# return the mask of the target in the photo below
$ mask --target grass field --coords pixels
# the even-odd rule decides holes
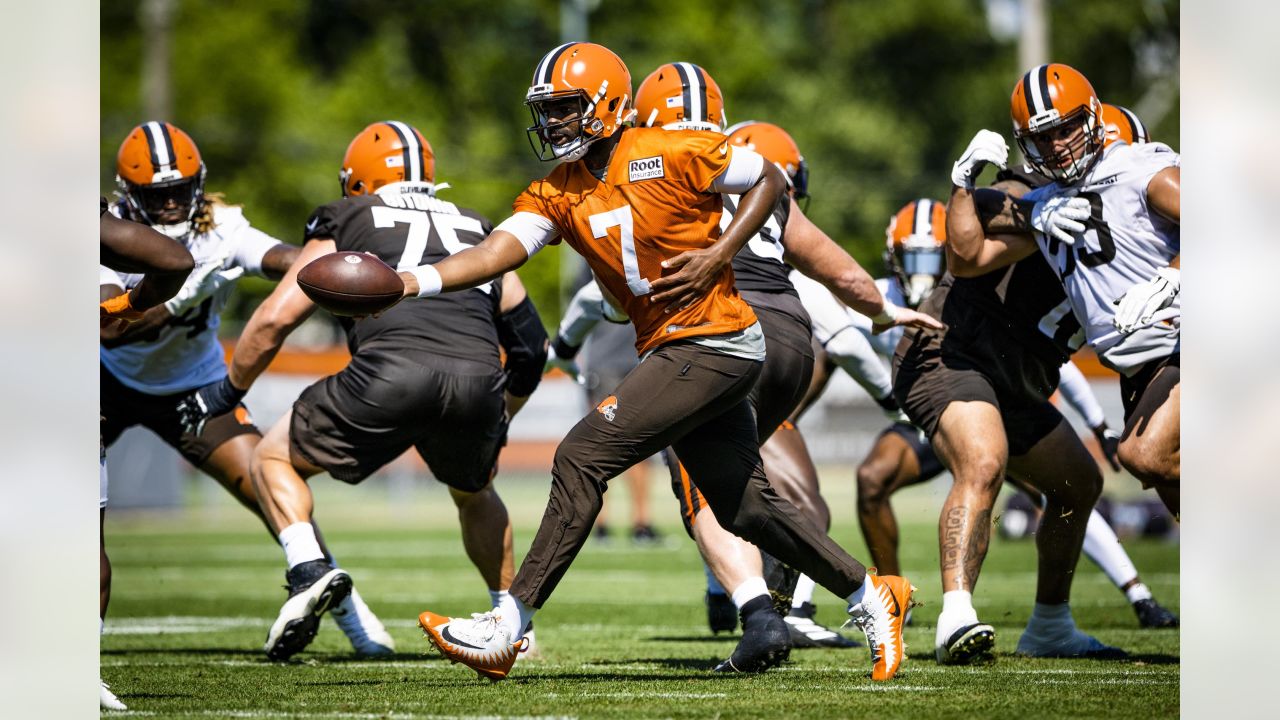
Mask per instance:
[[[313,645],[289,664],[269,663],[260,648],[283,597],[283,555],[248,514],[201,487],[199,509],[175,513],[118,513],[108,516],[108,546],[115,569],[113,600],[102,645],[102,673],[134,715],[153,717],[643,717],[818,718],[877,717],[1169,717],[1179,713],[1179,641],[1177,631],[1140,631],[1130,608],[1101,572],[1082,558],[1073,605],[1078,623],[1105,642],[1127,648],[1135,658],[1124,662],[1023,660],[1011,654],[1031,610],[1035,558],[1033,543],[994,541],[974,600],[982,618],[998,628],[998,660],[986,667],[943,668],[933,662],[933,622],[941,606],[936,561],[936,516],[945,485],[931,484],[903,492],[899,505],[906,572],[920,588],[916,625],[908,630],[909,657],[894,682],[872,684],[866,650],[795,650],[789,663],[761,676],[722,676],[708,670],[731,651],[737,638],[710,636],[701,602],[703,575],[694,548],[681,531],[664,489],[655,483],[652,498],[667,541],[658,548],[588,545],[536,622],[542,658],[518,663],[510,679],[496,685],[439,658],[423,639],[414,619],[423,608],[453,614],[478,611],[488,603],[484,587],[462,552],[453,509],[442,489],[431,487],[392,497],[385,488],[347,488],[319,478],[316,511],[332,548],[396,640],[399,653],[390,660],[359,661],[332,621],[326,621]],[[1126,545],[1155,596],[1177,611],[1178,545],[1144,540]],[[526,550],[546,499],[545,479],[507,479],[500,486],[515,520],[517,555]],[[850,483],[827,480],[826,495],[834,511],[834,537],[859,558],[866,555],[853,515]],[[843,604],[819,588],[819,619],[829,624],[843,622]],[[611,510],[617,521],[625,517],[621,504]],[[845,468],[823,477],[852,477]]]

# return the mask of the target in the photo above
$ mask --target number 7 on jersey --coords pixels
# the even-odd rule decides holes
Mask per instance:
[[[630,291],[637,297],[651,293],[650,282],[640,275],[634,237],[633,217],[630,205],[625,205],[610,211],[596,214],[589,217],[593,237],[599,239],[608,237],[608,230],[616,226],[620,229],[622,256],[625,280]]]

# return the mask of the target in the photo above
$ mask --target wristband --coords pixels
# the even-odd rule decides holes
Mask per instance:
[[[552,342],[551,346],[557,358],[564,360],[573,360],[581,348],[577,346],[570,345],[562,335],[557,334]]]
[[[104,313],[111,317],[121,318],[129,320],[136,320],[142,318],[142,312],[133,307],[131,299],[130,292],[126,291],[120,295],[111,298],[100,303],[100,312]]]
[[[440,294],[442,290],[442,279],[439,273],[431,264],[414,267],[406,271],[417,279],[419,286],[417,297],[430,297]]]
[[[885,300],[881,313],[871,318],[873,323],[877,325],[886,325],[894,323],[897,318],[899,308]]]

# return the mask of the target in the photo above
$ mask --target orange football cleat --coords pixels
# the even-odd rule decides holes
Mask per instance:
[[[905,577],[870,575],[866,577],[867,586],[863,600],[848,610],[853,622],[865,632],[873,659],[872,679],[879,682],[893,678],[904,659],[906,646],[903,637],[903,629],[906,615],[912,604],[911,596],[916,589]]]
[[[492,612],[473,614],[470,619],[446,617],[427,611],[420,614],[419,623],[431,643],[450,661],[464,664],[483,676],[495,681],[505,679],[520,652],[529,644],[525,637],[513,643],[510,639],[510,631],[501,624],[501,617]]]

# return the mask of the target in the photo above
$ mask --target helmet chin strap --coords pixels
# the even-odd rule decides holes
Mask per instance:
[[[185,244],[192,231],[193,226],[193,222],[189,220],[180,223],[172,224],[157,224],[151,227],[167,237]]]

